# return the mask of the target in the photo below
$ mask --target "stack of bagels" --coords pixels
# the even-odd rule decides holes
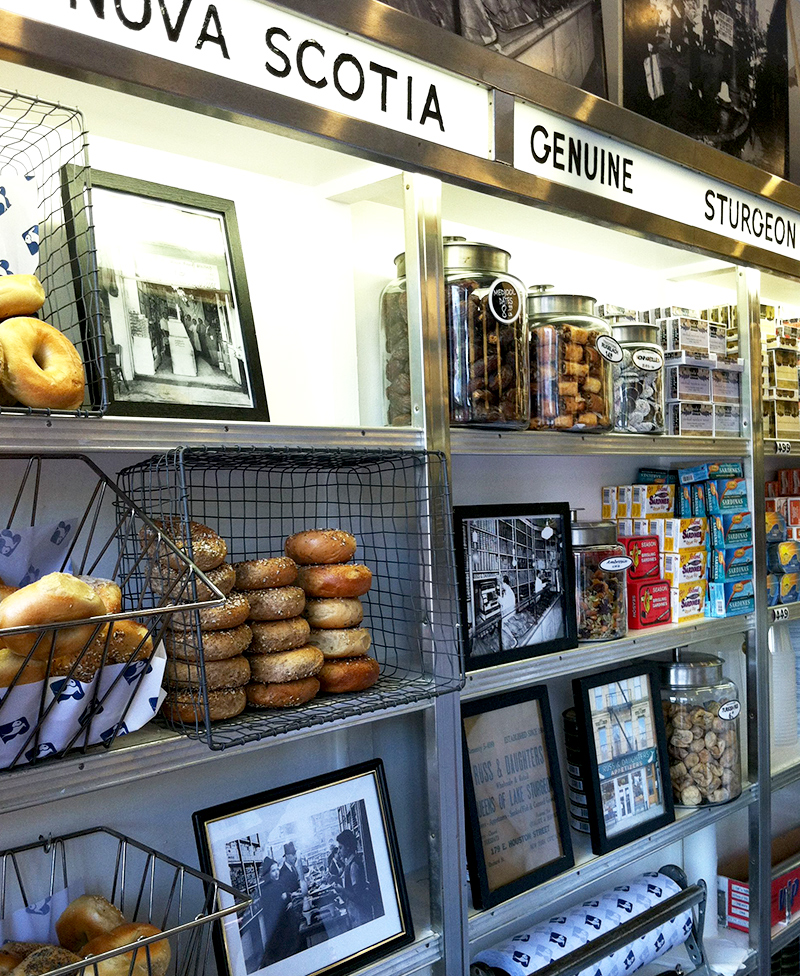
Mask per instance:
[[[164,976],[171,957],[169,941],[163,938],[95,963],[92,957],[128,946],[140,940],[161,935],[163,931],[148,923],[128,923],[117,907],[101,896],[83,894],[69,904],[56,923],[57,946],[30,942],[8,942],[0,946],[0,976],[40,976],[55,969],[86,961],[92,965],[77,972],[86,976]]]
[[[303,531],[290,536],[285,543],[285,551],[298,565],[298,582],[307,597],[303,615],[311,627],[307,642],[322,653],[323,663],[317,674],[321,690],[328,693],[339,693],[361,691],[374,685],[379,676],[379,663],[368,654],[371,644],[371,636],[368,630],[360,625],[363,620],[363,607],[359,598],[370,590],[373,575],[367,566],[352,562],[358,543],[353,535],[340,529],[316,529]]]
[[[168,531],[179,549],[189,551],[196,565],[226,598],[222,605],[199,609],[200,642],[198,646],[194,613],[173,614],[165,641],[168,658],[166,677],[169,690],[161,711],[170,720],[193,724],[204,720],[206,702],[210,720],[233,718],[243,711],[247,701],[244,689],[250,677],[250,665],[243,652],[250,646],[252,633],[247,621],[250,614],[250,604],[245,593],[233,591],[237,571],[226,560],[228,553],[227,543],[212,528],[197,522],[188,522],[189,547],[186,542],[180,521],[156,524]],[[208,587],[198,581],[197,594],[199,600],[209,600],[213,595]],[[170,556],[162,556],[162,562],[170,563]],[[200,661],[206,679],[204,690]]]
[[[150,657],[153,647],[147,629],[131,620],[122,620],[107,624],[85,623],[44,632],[34,631],[0,635],[0,689],[19,684],[25,684],[67,674],[84,681],[91,680],[103,663],[126,664],[140,657]],[[121,590],[112,580],[55,572],[23,587],[8,586],[0,581],[0,629],[72,623],[121,611]]]
[[[22,405],[31,408],[76,410],[84,401],[85,377],[83,364],[75,346],[61,331],[35,317],[46,301],[44,289],[35,275],[17,274],[0,277],[0,406]]]

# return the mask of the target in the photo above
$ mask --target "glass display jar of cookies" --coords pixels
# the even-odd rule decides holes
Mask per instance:
[[[621,544],[617,541],[616,524],[610,521],[583,522],[574,520],[570,525],[576,573],[577,635],[579,641],[602,641],[623,638],[627,632],[626,575],[632,561]]]
[[[658,340],[659,329],[657,325],[635,322],[613,324],[613,336],[619,343],[622,353],[622,359],[612,364],[613,414],[614,431],[626,433],[664,434],[665,425],[664,356]]]
[[[407,293],[405,266],[405,254],[401,253],[394,258],[397,274],[382,291],[380,301],[384,389],[385,395],[386,423],[391,426],[411,426],[411,405],[409,351]]]
[[[506,250],[485,243],[446,241],[444,245],[445,296],[451,425],[515,429],[527,429],[529,414],[529,375],[527,322],[524,284],[508,272],[510,256]]]
[[[662,703],[668,747],[670,772],[674,801],[678,805],[692,807],[725,803],[739,796],[741,792],[740,746],[739,721],[741,706],[737,688],[733,681],[723,676],[723,661],[718,657],[701,652],[681,649],[675,652],[673,661],[661,662]]]
[[[526,299],[530,329],[531,405],[531,429],[542,430],[546,429],[587,432],[606,432],[612,429],[611,365],[622,360],[622,351],[606,323],[595,315],[595,300],[587,296],[550,293],[550,286],[542,285],[531,288]]]

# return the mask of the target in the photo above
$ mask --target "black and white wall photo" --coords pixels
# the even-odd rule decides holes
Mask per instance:
[[[788,80],[786,0],[623,0],[624,16],[623,55],[623,106],[782,177],[787,173],[788,119]]]

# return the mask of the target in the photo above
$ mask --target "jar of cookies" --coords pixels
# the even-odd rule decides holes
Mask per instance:
[[[611,365],[622,360],[622,351],[606,323],[594,314],[595,300],[587,296],[549,293],[551,286],[541,285],[531,289],[526,299],[531,330],[530,353],[531,381],[531,429],[541,430],[548,429],[587,432],[606,432],[612,429]]]
[[[741,705],[736,685],[723,675],[723,661],[718,657],[700,652],[681,649],[674,652],[674,660],[661,663],[662,700],[674,801],[677,805],[691,807],[725,803],[739,796],[741,791],[739,720]]]
[[[455,426],[472,426],[511,429],[526,429],[529,417],[529,376],[527,323],[524,284],[508,272],[510,254],[501,248],[482,243],[446,241],[444,246],[446,327],[447,331],[451,424]]]
[[[576,573],[577,635],[579,641],[602,641],[623,638],[627,633],[626,573],[632,562],[625,549],[617,540],[616,523],[609,521],[586,522],[574,521],[570,524]]]
[[[411,405],[407,296],[405,265],[405,254],[398,254],[394,260],[398,275],[388,283],[381,293],[380,305],[385,403],[386,412],[385,421],[389,426],[409,426],[411,422]]]
[[[613,336],[618,342],[622,351],[622,360],[612,363],[613,415],[614,431],[632,433],[663,434],[665,428],[664,355],[658,340],[659,329],[657,325],[635,322],[613,324]]]

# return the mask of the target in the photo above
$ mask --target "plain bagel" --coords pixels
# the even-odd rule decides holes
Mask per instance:
[[[168,940],[163,938],[153,942],[138,946],[128,952],[119,954],[108,959],[94,963],[92,971],[95,976],[164,976],[170,961],[171,953]],[[99,935],[84,946],[80,954],[85,959],[121,948],[136,943],[140,940],[163,934],[160,929],[147,923],[125,923],[106,933]]]
[[[125,923],[125,919],[121,911],[111,902],[99,895],[83,894],[69,903],[56,922],[56,935],[61,946],[73,952],[79,952],[86,944],[97,936],[110,931]]]
[[[204,662],[205,688],[210,691],[244,686],[250,678],[250,663],[242,654],[231,658]],[[173,659],[167,661],[165,675],[169,684],[196,688],[201,686],[201,670],[199,664]]]
[[[347,562],[353,558],[357,544],[354,535],[340,529],[325,528],[302,531],[291,536],[285,541],[285,554],[299,564],[331,564]]]
[[[360,656],[358,657],[326,660],[317,676],[320,682],[321,690],[328,693],[341,693],[363,691],[376,683],[380,674],[380,668],[378,662],[370,657]]]
[[[312,628],[308,643],[319,648],[326,659],[333,658],[346,658],[367,655],[371,645],[371,633],[365,628],[358,627],[348,629],[337,629],[324,630]]]
[[[0,277],[0,320],[20,316],[32,316],[42,308],[46,298],[44,289],[38,278],[31,274],[11,274]]]
[[[281,683],[251,683],[246,686],[246,693],[248,704],[257,708],[280,708],[295,707],[303,704],[314,698],[320,690],[320,683],[314,676]]]
[[[0,322],[0,345],[3,351],[3,361],[0,370],[0,381],[7,392],[22,404],[31,408],[75,410],[80,407],[84,400],[85,378],[83,364],[75,346],[61,331],[36,318],[16,317]]]
[[[358,597],[366,593],[371,588],[372,576],[371,570],[364,565],[348,563],[344,564],[304,565],[298,567],[298,582],[308,597],[319,598],[345,597],[349,598]]]
[[[293,650],[250,656],[251,681],[261,683],[288,682],[315,675],[322,668],[324,661],[322,653],[318,648],[307,645]]]
[[[308,620],[311,627],[319,629],[334,629],[356,627],[362,622],[364,614],[362,603],[358,597],[351,598],[308,598],[302,615]]]

